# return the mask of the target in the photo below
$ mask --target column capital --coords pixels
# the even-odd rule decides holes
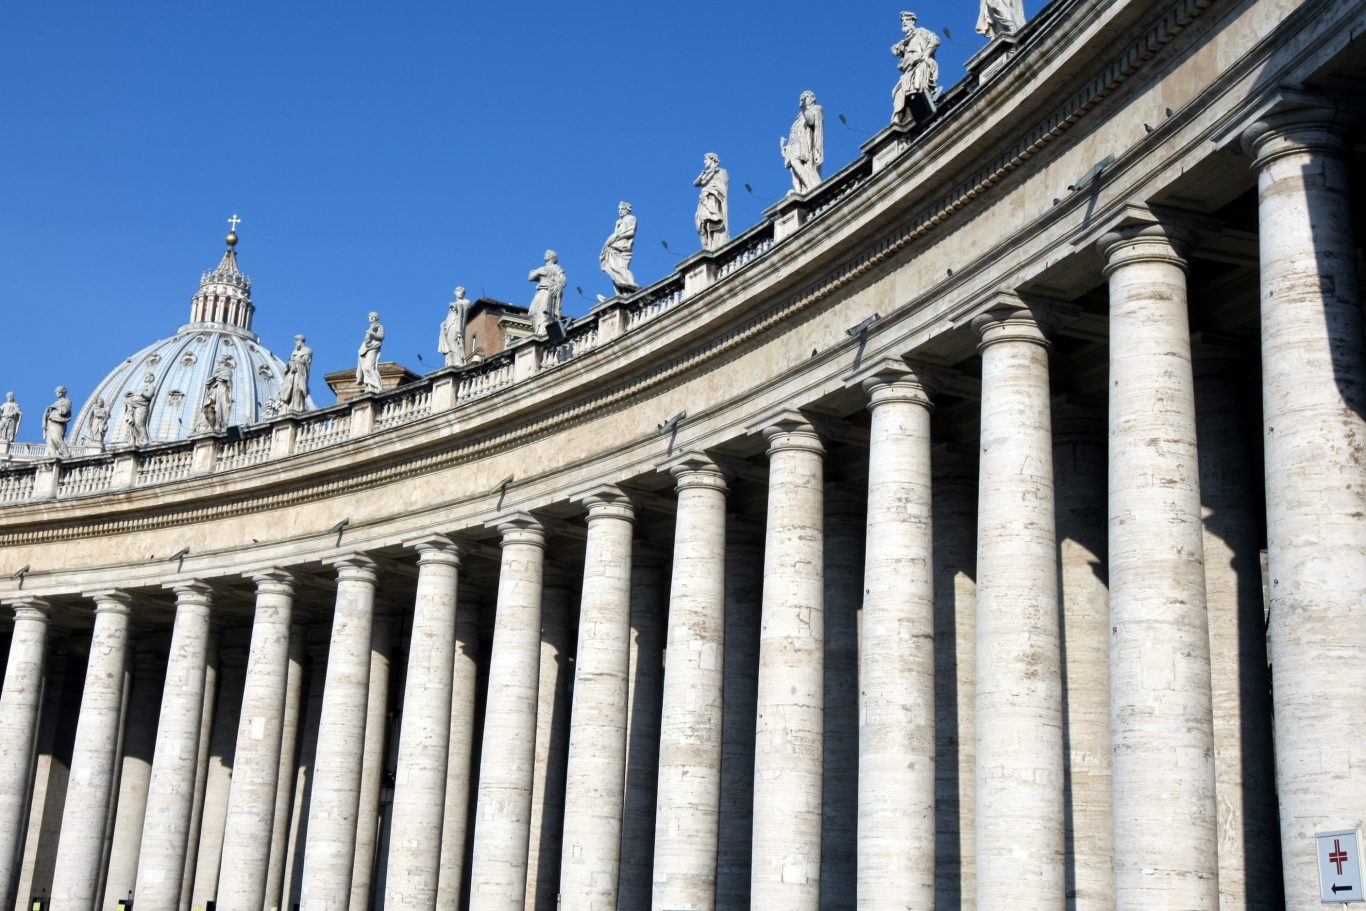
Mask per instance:
[[[1196,243],[1196,230],[1178,219],[1165,218],[1160,221],[1120,224],[1097,239],[1097,249],[1105,262],[1103,273],[1107,279],[1119,268],[1136,263],[1157,262],[1175,265],[1184,271],[1188,267],[1187,256]]]
[[[890,360],[865,373],[858,381],[862,389],[869,397],[867,408],[871,411],[880,405],[892,402],[902,402],[920,405],[929,409],[933,408],[931,397],[944,385],[940,370],[912,361]]]
[[[727,474],[711,457],[700,451],[690,451],[677,454],[661,466],[672,474],[676,482],[675,491],[693,488],[708,488],[725,492],[728,487]]]
[[[527,512],[514,512],[498,516],[489,523],[496,527],[501,537],[500,546],[505,547],[511,544],[523,544],[545,549],[547,542],[547,533],[544,523],[537,517]]]
[[[332,567],[336,570],[339,582],[344,581],[360,581],[374,584],[378,578],[378,565],[375,560],[363,553],[355,553],[323,561],[325,564]]]
[[[590,524],[597,518],[614,518],[631,522],[635,522],[635,508],[631,497],[617,485],[603,484],[594,487],[572,496],[571,500],[584,504],[588,512],[587,519]]]
[[[133,598],[131,594],[122,590],[108,589],[85,594],[89,599],[95,602],[95,614],[106,613],[130,615]]]
[[[463,558],[470,550],[469,544],[441,534],[432,534],[404,542],[404,547],[418,551],[418,565],[437,564],[460,566]]]
[[[50,601],[44,598],[22,596],[7,601],[13,611],[15,620],[22,620],[37,621],[45,623],[49,620],[52,608]]]
[[[1317,152],[1341,155],[1348,149],[1352,135],[1360,130],[1360,121],[1356,116],[1326,103],[1322,105],[1307,105],[1269,114],[1246,128],[1240,137],[1243,151],[1253,159],[1252,169],[1255,173],[1275,159],[1288,155],[1309,152]]]
[[[825,449],[818,434],[810,420],[797,409],[785,408],[770,413],[758,421],[751,423],[748,429],[761,433],[769,444],[767,452],[770,456],[776,453],[786,451],[806,451],[824,455]]]
[[[291,572],[281,568],[272,568],[253,573],[249,576],[256,585],[257,594],[264,594],[293,595],[297,585],[297,577]]]
[[[1026,303],[1019,295],[1012,292],[996,294],[987,309],[972,319],[972,326],[979,336],[978,348],[979,352],[994,344],[1006,341],[1028,342],[1047,348],[1051,347],[1042,327],[1045,317],[1042,305]]]
[[[210,584],[200,580],[189,580],[191,581],[173,583],[163,586],[175,593],[177,606],[192,604],[196,604],[211,608],[213,595],[216,589]]]

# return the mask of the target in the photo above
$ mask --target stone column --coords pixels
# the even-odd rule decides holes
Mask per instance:
[[[309,662],[308,679],[304,708],[304,724],[300,736],[300,746],[291,812],[289,841],[282,885],[282,908],[292,909],[297,905],[302,907],[302,875],[313,786],[316,778],[318,732],[325,684],[327,656],[326,644],[308,643],[304,649]]]
[[[935,447],[932,458],[933,556],[935,618],[936,780],[935,822],[936,834],[936,907],[975,910],[975,797],[976,743],[975,720],[976,682],[976,524],[978,467],[975,447],[945,442]]]
[[[59,907],[92,911],[99,903],[98,883],[119,738],[126,664],[131,597],[123,591],[105,591],[92,596],[96,604],[94,623],[59,840],[52,897]]]
[[[863,644],[859,670],[859,688],[863,705],[858,733],[858,906],[861,910],[935,907],[935,698],[934,611],[931,489],[930,397],[920,377],[911,371],[893,370],[865,381],[871,415],[866,556],[863,579]]]
[[[536,743],[527,865],[526,911],[554,911],[558,892],[561,854],[561,823],[563,818],[569,730],[570,692],[572,681],[572,588],[577,582],[563,565],[551,563],[546,566],[542,604],[542,625]]]
[[[1218,809],[1219,885],[1221,907],[1265,911],[1284,907],[1272,737],[1271,682],[1267,660],[1265,610],[1261,573],[1262,525],[1255,450],[1247,445],[1256,432],[1250,419],[1255,413],[1256,373],[1237,350],[1205,334],[1193,340],[1196,415],[1203,519],[1204,564],[1210,638],[1216,805]]]
[[[1067,396],[1054,401],[1055,504],[1062,617],[1062,673],[1064,684],[1064,739],[1066,822],[1066,846],[1069,859],[1067,888],[1075,911],[1114,911],[1113,836],[1109,662],[1110,618],[1106,570],[1106,448],[1104,404]]]
[[[350,888],[349,908],[353,911],[367,911],[372,903],[380,844],[381,806],[381,790],[386,768],[386,746],[389,729],[389,693],[393,639],[392,623],[389,616],[375,616],[372,627],[369,681],[361,775],[355,827],[356,831]]]
[[[1218,899],[1217,852],[1208,630],[1206,621],[1201,512],[1185,273],[1184,235],[1162,224],[1120,229],[1099,241],[1109,285],[1109,554],[1111,698],[1115,837],[1115,902],[1117,911],[1171,907],[1216,907]]]
[[[203,583],[194,582],[175,586],[177,604],[150,779],[138,865],[135,897],[142,906],[159,909],[177,909],[181,895],[200,747],[201,721],[204,710],[204,690],[210,634],[211,589]]]
[[[355,848],[371,665],[371,640],[377,568],[369,557],[358,554],[335,561],[338,582],[318,732],[301,882],[301,907],[307,911],[341,911],[348,908]]]
[[[290,630],[295,582],[292,574],[276,568],[253,576],[256,586],[255,616],[238,724],[222,853],[222,868],[227,872],[216,891],[216,905],[223,911],[260,911],[265,905],[266,885],[269,871],[290,660]]]
[[[725,599],[721,773],[717,848],[716,911],[749,911],[754,809],[754,766],[760,620],[763,586],[764,529],[762,523],[734,511],[726,517]]]
[[[110,908],[133,892],[136,883],[137,867],[157,732],[157,713],[161,702],[165,667],[165,654],[151,651],[140,651],[135,654],[116,809],[116,816],[102,908]]]
[[[191,909],[198,862],[200,858],[200,844],[203,831],[203,820],[208,789],[209,769],[218,703],[218,695],[222,682],[219,648],[220,630],[216,623],[211,627],[206,654],[206,663],[200,724],[200,734],[196,753],[197,757],[185,854],[185,864],[181,879],[180,911]]]
[[[1357,747],[1366,737],[1366,713],[1361,700],[1366,680],[1366,521],[1366,463],[1360,451],[1366,435],[1366,347],[1353,236],[1348,124],[1324,110],[1301,110],[1271,117],[1244,134],[1257,179],[1261,284],[1262,382],[1270,602],[1270,646],[1275,675],[1274,701],[1277,778],[1287,910],[1320,908],[1313,832],[1366,826],[1366,755]]]
[[[541,523],[529,514],[513,514],[500,522],[502,552],[494,636],[489,664],[489,683],[484,725],[471,873],[470,911],[522,911],[524,906],[534,764],[540,657],[542,589],[546,535]]]
[[[297,768],[299,756],[301,706],[304,686],[306,625],[296,622],[291,627],[279,759],[269,860],[263,908],[283,908],[285,881]]]
[[[1049,378],[1047,343],[1030,310],[1007,294],[998,306],[973,322],[981,337],[982,381],[978,515],[976,701],[977,764],[976,815],[977,907],[983,910],[1016,907],[1042,911],[1060,911],[1064,905],[1063,747]]]
[[[444,809],[441,834],[440,871],[438,881],[437,908],[454,908],[460,900],[468,835],[468,816],[471,797],[471,779],[475,726],[480,627],[480,604],[474,600],[461,598],[455,618],[455,650],[453,662],[451,709],[449,721],[449,754],[446,770]]]
[[[70,759],[74,750],[75,721],[78,714],[85,662],[50,646],[43,674],[43,694],[32,766],[28,818],[18,882],[16,911],[25,911],[32,896],[50,897],[55,871],[56,853],[63,807],[69,782]]]
[[[769,443],[769,477],[757,704],[751,901],[754,908],[781,908],[787,911],[815,911],[819,908],[822,811],[824,614],[823,583],[823,446],[811,426],[795,411],[767,423],[762,432]]]
[[[678,499],[662,702],[658,771],[652,906],[655,911],[713,911],[715,905],[718,817],[722,737],[725,538],[726,481],[722,473],[705,455],[689,452],[669,466],[677,482]]]
[[[821,911],[852,911],[856,908],[860,706],[858,633],[863,592],[867,494],[863,485],[832,480],[824,486],[824,574],[823,589],[825,625],[822,792]]]
[[[461,551],[448,537],[434,535],[408,544],[418,550],[418,579],[411,626],[395,781],[391,838],[384,907],[389,911],[434,911],[436,904],[441,855],[449,741],[451,730],[452,678],[455,658],[458,575]]]
[[[217,895],[228,809],[229,794],[235,761],[235,752],[246,674],[247,652],[240,647],[220,649],[218,696],[214,713],[200,819],[196,862],[191,868],[194,881],[185,883],[190,889],[189,907],[205,908]]]
[[[588,510],[584,573],[575,664],[564,807],[559,907],[565,911],[616,911],[617,903],[625,777],[632,553],[634,510],[628,498],[616,487],[594,489],[585,499]]]
[[[628,678],[628,727],[618,899],[621,911],[645,911],[650,907],[657,777],[665,631],[666,591],[665,560],[639,539],[633,545],[633,565],[631,577],[631,637]]]
[[[0,758],[0,908],[13,907],[18,878],[18,863],[25,829],[23,817],[29,794],[35,738],[42,695],[46,645],[50,608],[48,603],[40,599],[23,599],[13,603],[14,620],[3,688],[0,696]]]

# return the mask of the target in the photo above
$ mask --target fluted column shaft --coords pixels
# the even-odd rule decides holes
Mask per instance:
[[[449,538],[434,536],[412,544],[419,551],[417,588],[411,627],[395,783],[391,836],[384,908],[390,911],[431,911],[436,907],[451,721],[451,698],[456,639],[457,594],[460,552]]]
[[[23,817],[30,785],[34,744],[42,695],[49,610],[47,602],[34,599],[16,604],[3,690],[0,696],[0,765],[0,908],[13,907],[18,879],[18,866],[25,828]]]
[[[374,562],[362,554],[337,561],[338,583],[317,740],[315,774],[312,785],[301,886],[301,907],[310,911],[342,911],[348,907],[355,847],[370,676],[371,638],[377,570]]]
[[[468,822],[476,712],[477,678],[480,643],[479,639],[480,605],[477,601],[461,599],[455,619],[455,649],[453,665],[448,762],[446,769],[445,795],[442,831],[440,871],[438,882],[437,906],[442,909],[455,907],[460,898],[468,833]]]
[[[1115,853],[1115,898],[1118,911],[1171,907],[1205,908],[1217,906],[1217,852],[1208,641],[1205,607],[1202,531],[1183,241],[1163,225],[1120,231],[1101,240],[1110,292],[1108,548]]]
[[[593,492],[585,501],[588,509],[584,573],[575,664],[565,794],[559,907],[566,911],[616,911],[625,777],[632,552],[634,509],[621,490],[610,488]]]
[[[672,467],[678,494],[661,717],[652,903],[653,911],[711,911],[715,906],[718,818],[722,737],[726,479],[718,468],[703,455],[687,455]]]
[[[137,874],[136,899],[147,908],[177,909],[181,895],[199,755],[210,632],[211,591],[207,586],[196,583],[175,588],[177,604],[151,772]]]
[[[815,911],[819,908],[822,813],[824,612],[823,581],[823,446],[811,426],[794,417],[763,429],[769,444],[769,480],[759,658],[755,756],[754,833],[751,873],[751,902],[753,908],[782,908],[788,911]]]
[[[227,874],[220,876],[216,905],[224,911],[260,911],[264,906],[279,775],[290,653],[290,631],[295,579],[283,570],[256,575],[256,605],[247,670],[242,697],[226,818],[221,867]]]
[[[471,873],[470,911],[522,911],[525,901],[539,688],[542,597],[546,535],[539,521],[528,515],[518,515],[500,524],[502,553],[482,745]]]
[[[864,384],[870,396],[871,422],[869,460],[867,539],[863,587],[862,651],[859,669],[862,708],[859,732],[858,908],[863,911],[934,907],[935,896],[935,710],[930,418],[931,405],[925,389],[913,374],[877,377]]]
[[[1366,712],[1360,699],[1366,685],[1366,521],[1366,463],[1360,450],[1366,431],[1366,349],[1353,234],[1347,132],[1349,127],[1328,112],[1307,110],[1270,118],[1244,134],[1257,177],[1261,288],[1262,383],[1270,605],[1270,647],[1275,676],[1274,699],[1276,764],[1287,909],[1298,911],[1320,907],[1313,832],[1366,827],[1366,755],[1356,746],[1366,739]]]
[[[1060,911],[1064,905],[1063,748],[1049,379],[1047,342],[1029,310],[1008,305],[974,321],[981,336],[982,380],[978,517],[976,704],[977,764],[976,819],[977,907],[983,909],[1018,907],[1041,911]]]
[[[98,887],[119,737],[127,656],[130,597],[123,592],[106,592],[96,595],[95,619],[59,838],[52,897],[59,906],[74,911],[90,911],[98,906]]]

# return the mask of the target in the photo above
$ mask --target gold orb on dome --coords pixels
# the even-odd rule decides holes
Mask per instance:
[[[225,238],[229,247],[235,246],[238,241],[238,237],[234,231],[230,231]]]

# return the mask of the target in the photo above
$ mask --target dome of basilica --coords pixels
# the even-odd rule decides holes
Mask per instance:
[[[203,416],[209,378],[222,367],[230,376],[231,404],[221,423],[225,426],[249,424],[271,417],[279,404],[286,364],[262,345],[250,328],[254,309],[250,296],[251,280],[238,269],[235,232],[227,236],[228,247],[216,269],[202,275],[199,291],[192,299],[190,320],[173,336],[154,342],[116,366],[98,386],[81,409],[69,437],[72,443],[116,445],[134,442],[134,427],[142,402],[146,400],[146,431],[149,442],[180,441],[205,428]],[[101,421],[92,421],[99,410],[107,410],[107,427],[102,440],[94,439]],[[316,408],[310,397],[307,408]]]

